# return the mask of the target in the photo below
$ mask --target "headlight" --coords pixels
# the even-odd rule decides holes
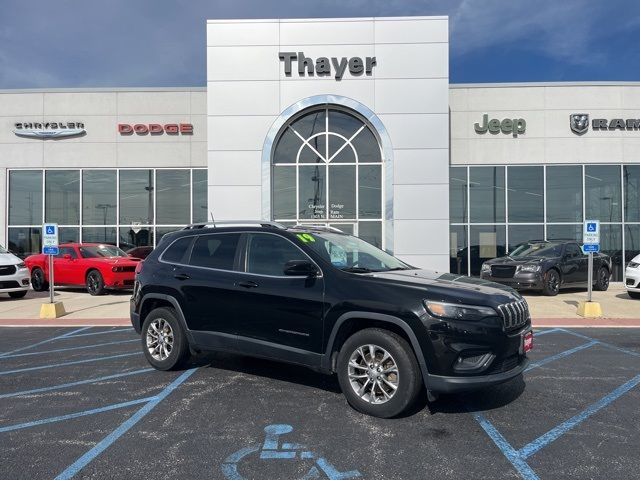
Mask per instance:
[[[27,268],[25,263],[23,262],[21,262],[16,265],[17,269],[23,269]]]
[[[638,268],[640,265],[640,263],[637,263],[632,261],[628,263],[628,268]]]
[[[481,271],[483,272],[487,272],[491,270],[491,266],[489,264],[483,263],[481,267]]]
[[[438,318],[442,318],[460,320],[469,320],[473,321],[480,320],[489,316],[497,316],[498,314],[493,308],[481,306],[465,305],[455,304],[425,300],[424,302],[427,309],[430,314]]]
[[[526,265],[520,265],[519,267],[519,271],[526,272],[539,272],[541,269],[540,265],[534,265],[528,264],[530,265],[524,264]]]

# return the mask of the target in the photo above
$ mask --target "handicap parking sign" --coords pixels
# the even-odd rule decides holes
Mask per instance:
[[[55,226],[53,225],[46,225],[45,232],[48,235],[55,235]]]
[[[594,222],[590,222],[588,223],[587,224],[587,231],[590,232],[596,232],[596,225]]]
[[[57,255],[59,242],[58,237],[58,228],[57,224],[53,223],[47,223],[43,225],[42,253],[50,255]]]
[[[584,222],[583,235],[583,244],[588,245],[599,245],[600,241],[600,224],[599,220],[587,220]]]

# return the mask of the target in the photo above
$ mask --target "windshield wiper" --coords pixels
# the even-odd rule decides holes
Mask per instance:
[[[368,268],[362,267],[344,267],[346,268],[341,268],[341,270],[346,272],[353,273],[370,273],[374,271]]]
[[[386,270],[383,271],[393,271],[404,270],[408,270],[411,268],[403,267],[392,267],[394,268],[390,268]]]

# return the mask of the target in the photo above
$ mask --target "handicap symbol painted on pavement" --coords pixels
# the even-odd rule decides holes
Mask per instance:
[[[55,234],[55,227],[51,225],[47,225],[49,226],[46,226],[46,234]]]
[[[222,465],[222,470],[226,478],[230,480],[248,480],[238,472],[238,464],[246,457],[252,454],[259,454],[260,461],[285,461],[290,462],[296,460],[315,460],[313,465],[300,480],[308,480],[326,478],[333,480],[343,480],[361,477],[360,471],[354,470],[341,472],[326,459],[320,456],[303,445],[295,443],[280,443],[280,436],[292,432],[293,426],[285,424],[273,424],[264,428],[265,436],[263,444],[250,446],[241,449],[227,457]]]
[[[596,230],[596,224],[594,223],[587,223],[587,231],[590,232],[595,232]]]

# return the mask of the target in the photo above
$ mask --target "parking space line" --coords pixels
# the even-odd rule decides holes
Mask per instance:
[[[560,328],[559,330],[577,337],[594,341],[598,344],[605,347],[612,349],[634,356],[640,357],[640,352],[638,352],[621,347],[595,339],[571,330]]]
[[[135,339],[131,340],[125,340],[109,342],[105,342],[97,344],[56,349],[34,352],[13,354],[0,357],[0,361],[6,358],[11,358],[44,354],[54,353],[86,349],[112,345],[122,344],[135,342],[139,342],[139,339]]]
[[[544,335],[550,333],[561,331],[561,329],[557,328],[552,328],[550,329],[540,330],[536,330],[534,333],[535,336],[539,336]]]
[[[88,327],[83,327],[70,332],[38,342],[33,344],[22,347],[11,351],[0,353],[0,358],[1,358],[7,355],[22,351],[41,345],[57,340],[69,337],[75,333],[83,331],[93,327],[87,326]]]
[[[131,327],[126,327],[128,328],[113,329],[104,331],[93,332],[81,334],[74,335],[70,335],[64,338],[72,338],[88,336],[101,335],[105,334],[122,332],[127,331],[131,331],[135,330]]]
[[[591,347],[599,343],[594,340],[587,343],[562,352],[542,359],[536,362],[532,362],[525,370],[525,373],[535,368],[539,367],[548,363],[568,356],[572,354]]]
[[[61,363],[55,364],[36,366],[38,367],[30,367],[12,370],[0,371],[0,376],[10,374],[30,371],[60,367],[64,366],[71,365],[94,362],[112,359],[125,357],[137,355],[141,355],[142,352],[134,352],[130,353],[93,358]]]
[[[56,477],[56,480],[64,480],[72,478],[74,476],[116,441],[159,404],[163,400],[191,376],[198,368],[193,368],[182,373],[181,375],[135,413],[101,441],[79,458]]]
[[[104,412],[136,405],[154,400],[157,397],[145,397],[147,398],[138,399],[126,402],[123,402],[106,406],[59,416],[13,425],[5,427],[0,427],[0,433],[8,432],[56,422],[92,415]]]
[[[539,478],[520,454],[511,445],[493,425],[490,421],[485,418],[480,412],[472,412],[473,416],[478,422],[487,434],[504,455],[525,480],[539,480]]]
[[[144,368],[146,369],[135,370],[130,372],[126,372],[83,380],[79,381],[35,389],[21,391],[4,394],[0,394],[0,399],[26,395],[41,393],[49,391],[59,390],[79,385],[88,384],[104,381],[117,378],[125,377],[148,372],[155,370],[152,368]]]
[[[640,375],[637,376],[616,389],[612,392],[580,413],[557,426],[525,446],[518,452],[522,458],[527,458],[555,440],[597,412],[628,392],[640,383]]]

